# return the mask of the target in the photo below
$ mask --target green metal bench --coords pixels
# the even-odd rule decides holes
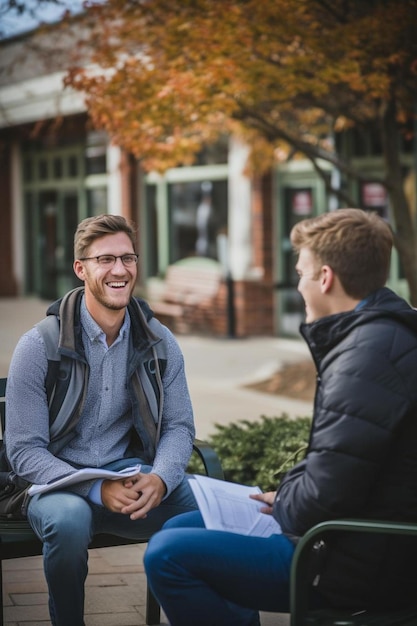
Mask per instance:
[[[36,536],[27,521],[9,520],[0,520],[0,626],[4,625],[3,606],[2,564],[3,560],[31,556],[42,555],[42,544]],[[213,449],[206,443],[199,440],[194,440],[194,452],[200,457],[207,475],[215,478],[224,479],[223,471],[219,460]],[[151,534],[145,534],[141,538],[133,540],[109,534],[96,535],[89,548],[99,548],[122,545],[145,543],[149,541]],[[148,586],[147,588],[146,624],[151,625],[160,624],[160,606]],[[0,412],[2,432],[4,432],[5,422],[5,401],[7,378],[0,378]],[[1,434],[0,445],[2,445],[2,436]]]
[[[311,550],[314,544],[329,533],[344,532],[378,533],[404,535],[417,535],[417,524],[383,521],[341,519],[321,523],[310,529],[300,540],[295,551],[291,569],[290,592],[290,602],[291,626],[417,626],[417,599],[416,608],[396,611],[382,611],[322,610],[309,610],[309,600],[310,584],[308,572]]]

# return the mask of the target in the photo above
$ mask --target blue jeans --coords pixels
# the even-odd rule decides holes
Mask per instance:
[[[88,570],[88,546],[95,534],[102,533],[111,533],[119,536],[136,539],[146,539],[162,527],[165,521],[175,515],[196,509],[196,504],[186,477],[181,484],[157,507],[148,513],[147,518],[133,521],[129,516],[111,512],[104,507],[93,504],[82,497],[68,491],[57,491],[32,497],[28,509],[28,520],[37,535],[43,543],[43,553],[44,569],[49,591],[49,609],[52,626],[84,626],[84,585]],[[151,467],[142,465],[142,472],[150,471]],[[133,464],[130,459],[128,465]]]
[[[150,587],[162,606],[172,626],[259,626],[259,610],[279,612],[289,612],[289,578],[294,546],[284,535],[274,535],[268,538],[251,537],[220,531],[206,530],[199,511],[178,516],[165,524],[163,530],[152,537],[145,552],[144,563]]]

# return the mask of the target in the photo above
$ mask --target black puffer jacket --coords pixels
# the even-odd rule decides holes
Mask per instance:
[[[385,287],[372,294],[362,309],[326,317],[300,328],[310,348],[317,367],[318,379],[312,428],[307,456],[286,475],[280,487],[274,507],[274,514],[286,534],[296,539],[318,522],[341,517],[417,521],[417,311]],[[326,538],[327,549],[321,566],[318,590],[336,605],[360,607],[404,606],[414,601],[417,585],[417,540],[381,536],[375,537],[353,534]]]

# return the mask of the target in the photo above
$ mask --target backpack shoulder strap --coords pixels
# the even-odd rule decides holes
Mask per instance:
[[[35,325],[36,326],[43,339],[45,345],[48,362],[48,369],[45,384],[47,393],[48,403],[50,404],[52,399],[55,386],[59,377],[59,372],[61,360],[61,356],[58,350],[60,325],[59,327],[59,319],[54,315],[49,315]]]
[[[56,316],[51,315],[38,322],[36,326],[44,341],[48,362],[48,368],[45,383],[49,409],[50,427],[54,423],[63,405],[68,392],[71,376],[72,360],[68,357],[61,355],[58,348],[59,344],[60,322]]]
[[[36,326],[43,338],[46,348],[48,360],[53,360],[60,361],[60,355],[58,350],[60,326],[59,318],[54,315],[49,315],[36,324]]]

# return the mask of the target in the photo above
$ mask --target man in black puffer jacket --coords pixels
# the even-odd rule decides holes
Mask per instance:
[[[202,626],[254,626],[259,624],[258,610],[288,612],[289,573],[296,542],[303,534],[319,522],[348,517],[417,521],[417,311],[385,286],[389,271],[393,236],[389,227],[379,216],[356,209],[342,209],[298,223],[292,230],[291,240],[298,257],[299,290],[306,305],[306,323],[301,326],[301,332],[308,344],[317,368],[318,378],[310,440],[305,458],[286,474],[277,491],[253,497],[263,503],[263,512],[273,514],[283,532],[267,537],[246,536],[204,529],[198,513],[184,514],[167,523],[162,531],[152,537],[145,555],[145,566],[150,584],[173,626],[193,626],[197,621]],[[417,575],[417,544],[416,539],[356,534],[339,534],[332,540],[325,538],[326,548],[319,559],[312,561],[312,579],[317,603],[357,609],[406,607],[416,603]]]
[[[347,209],[301,222],[292,231],[292,243],[299,256],[297,268],[300,278],[299,289],[306,303],[306,323],[301,326],[301,332],[309,345],[318,373],[312,430],[306,458],[287,474],[280,487],[274,507],[274,513],[284,531],[299,537],[319,521],[345,517],[417,521],[417,312],[388,288],[374,288],[385,281],[389,267],[390,236],[388,227],[375,215]],[[318,590],[334,604],[358,607],[402,607],[415,601],[417,546],[415,539],[355,534],[326,538],[327,552],[316,580]],[[349,307],[349,299],[357,304]]]

